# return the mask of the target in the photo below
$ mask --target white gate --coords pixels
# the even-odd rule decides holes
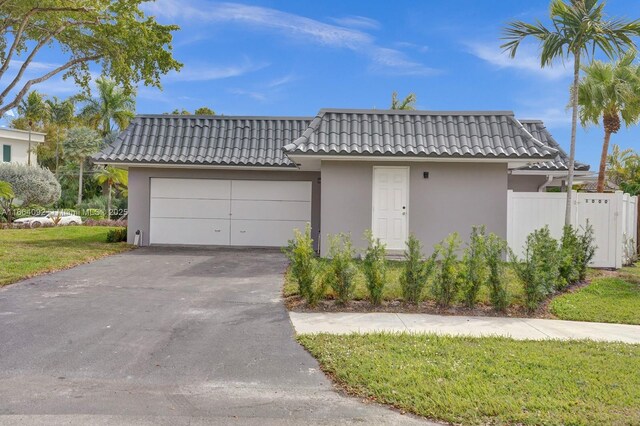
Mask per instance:
[[[619,268],[636,254],[636,242],[638,197],[619,192],[613,193],[574,193],[573,200],[574,206],[571,224],[580,229],[585,227],[587,222],[593,226],[597,250],[591,266]],[[547,225],[555,238],[561,238],[565,214],[566,193],[533,193],[508,191],[507,240],[512,250],[520,255],[528,234]]]

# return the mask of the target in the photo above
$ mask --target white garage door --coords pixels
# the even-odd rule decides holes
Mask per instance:
[[[150,192],[150,244],[228,245],[265,246],[284,246],[291,237],[295,228],[302,229],[311,219],[311,182],[201,179],[152,178]]]

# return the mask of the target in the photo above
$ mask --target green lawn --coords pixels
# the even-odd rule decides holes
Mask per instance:
[[[64,269],[109,255],[129,250],[132,246],[122,243],[105,243],[107,231],[112,228],[102,227],[68,226],[62,227],[26,229],[0,230],[0,287],[27,278],[41,274]]]
[[[320,362],[326,372],[351,393],[376,400],[422,416],[447,422],[467,424],[546,424],[598,425],[609,424],[629,425],[640,423],[640,345],[578,341],[518,341],[505,338],[480,338],[425,335],[356,334],[350,335],[302,335],[297,338]]]
[[[388,261],[388,282],[384,289],[383,296],[383,300],[402,300],[402,293],[399,279],[403,262],[399,261]],[[507,288],[512,304],[521,306],[523,298],[523,290],[522,286],[509,268],[505,269]],[[364,300],[368,298],[368,293],[364,275],[360,267],[362,262],[357,260],[358,271],[355,278],[354,300]],[[298,287],[289,271],[285,275],[284,296],[290,296],[298,294]],[[488,287],[483,286],[479,295],[479,303],[484,304],[489,304],[489,296]],[[432,282],[428,282],[423,295],[426,300],[433,300],[430,290]],[[333,297],[332,289],[328,288],[327,293],[329,299]],[[462,302],[462,291],[460,293],[458,302]],[[327,259],[320,259],[320,262],[327,263]]]
[[[630,273],[628,268],[624,268],[620,273],[620,278],[615,277],[594,279],[589,285],[575,292],[563,294],[553,299],[549,306],[550,312],[560,319],[571,320],[614,323],[640,324],[640,281],[636,270],[639,268],[633,268],[634,273]]]

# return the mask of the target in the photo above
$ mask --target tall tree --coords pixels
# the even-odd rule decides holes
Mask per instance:
[[[79,183],[77,204],[82,203],[83,183],[84,163],[87,157],[95,153],[99,150],[102,140],[99,134],[93,129],[86,127],[75,127],[68,131],[67,136],[63,143],[64,152],[67,157],[77,162],[79,166],[79,170],[78,185]]]
[[[1,0],[0,8],[0,78],[5,75],[11,63],[18,66],[18,73],[8,78],[8,83],[0,92],[0,116],[17,105],[32,87],[56,75],[73,78],[76,83],[86,91],[89,87],[89,64],[97,64],[102,68],[102,72],[124,86],[126,92],[131,92],[136,83],[160,87],[160,77],[172,70],[178,70],[183,66],[172,57],[172,32],[180,28],[174,25],[159,25],[154,17],[146,16],[141,7],[145,0]],[[33,65],[38,54],[44,47],[56,47],[64,58],[61,64],[52,69],[39,69]],[[35,74],[34,78],[24,79],[25,75]]]
[[[390,109],[395,110],[415,110],[416,95],[413,93],[409,93],[401,102],[398,98],[398,94],[395,90],[392,94],[392,99]]]
[[[112,210],[112,196],[114,187],[126,187],[128,182],[128,174],[126,170],[120,169],[110,166],[106,166],[98,171],[95,177],[99,185],[107,185],[107,218],[110,219]]]
[[[585,75],[579,83],[578,96],[580,108],[579,114],[582,125],[585,126],[591,123],[599,126],[601,118],[604,128],[604,139],[602,147],[597,186],[597,192],[604,192],[607,160],[611,135],[619,131],[623,122],[627,127],[637,123],[640,118],[640,67],[634,64],[635,54],[630,53],[614,63],[607,63],[600,61],[594,61],[588,66],[583,68]]]
[[[624,191],[632,195],[638,195],[640,192],[640,156],[632,149],[621,150],[619,146],[614,143],[611,154],[607,158],[607,179]]]
[[[215,111],[208,107],[204,106],[203,107],[197,108],[194,112],[195,115],[216,115]]]
[[[510,22],[504,31],[503,39],[507,41],[500,47],[508,51],[511,57],[515,57],[519,46],[526,38],[534,38],[539,42],[541,67],[551,66],[554,60],[573,58],[573,81],[570,92],[572,111],[572,126],[568,169],[567,195],[565,223],[570,225],[572,213],[572,191],[575,157],[575,150],[578,116],[578,86],[583,55],[593,54],[598,48],[611,59],[624,53],[625,49],[636,47],[631,37],[640,35],[640,20],[629,21],[621,18],[607,18],[604,14],[605,2],[596,0],[552,0],[550,7],[550,18],[553,24],[549,29],[539,21],[534,24],[517,21]]]
[[[49,107],[45,100],[44,96],[38,92],[34,90],[18,104],[17,108],[19,117],[12,122],[12,126],[30,131],[37,130],[42,130],[46,121],[49,117],[50,112]],[[29,140],[28,151],[28,165],[31,165],[31,155],[32,151],[31,140]]]
[[[120,131],[126,128],[135,115],[135,100],[132,94],[126,92],[123,88],[119,87],[115,81],[105,77],[96,78],[97,97],[83,96],[79,96],[78,100],[84,103],[79,112],[79,117],[98,129],[103,136],[111,135],[113,128],[112,124],[115,124]]]
[[[51,126],[54,135],[55,153],[55,171],[56,179],[58,176],[59,163],[60,153],[60,142],[65,130],[70,126],[74,118],[75,107],[73,102],[70,98],[63,101],[54,96],[52,99],[46,99],[49,109],[48,125]]]

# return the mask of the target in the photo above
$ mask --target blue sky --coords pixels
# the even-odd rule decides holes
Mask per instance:
[[[387,108],[394,89],[402,96],[415,91],[419,109],[442,110],[513,110],[519,118],[542,118],[561,145],[568,149],[570,129],[570,114],[566,109],[572,64],[559,63],[549,69],[539,69],[536,45],[524,45],[515,61],[500,52],[500,33],[506,22],[515,19],[529,21],[546,20],[549,0],[511,1],[498,0],[392,1],[254,1],[225,3],[208,0],[159,0],[146,6],[146,11],[164,23],[177,23],[182,29],[174,34],[174,56],[184,64],[182,71],[163,78],[163,91],[143,87],[138,90],[137,113],[162,113],[178,108],[193,110],[202,105],[227,115],[314,115],[321,107],[360,108]],[[597,168],[602,136],[600,127],[579,132],[576,158]],[[610,15],[640,18],[640,2],[629,0],[609,0],[607,10]],[[73,82],[56,79],[38,86],[42,92],[63,97],[74,92]],[[640,129],[636,127],[613,136],[612,142],[635,149],[640,141]],[[50,52],[46,58],[40,58],[43,64],[56,62],[55,52]]]

